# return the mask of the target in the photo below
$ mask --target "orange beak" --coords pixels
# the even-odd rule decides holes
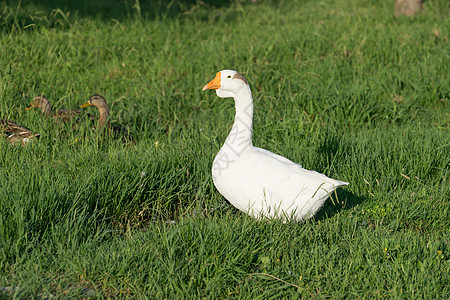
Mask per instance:
[[[25,110],[28,110],[34,107],[35,107],[37,106],[32,104],[34,103],[30,104],[27,108],[26,106]]]
[[[78,107],[80,108],[84,108],[90,106],[92,106],[91,102],[89,100],[83,104]]]
[[[221,86],[220,81],[221,83],[221,73],[219,72],[217,72],[216,77],[202,88],[203,91],[209,89],[214,89],[216,90],[220,88]]]

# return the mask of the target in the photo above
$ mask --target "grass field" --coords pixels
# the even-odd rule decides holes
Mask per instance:
[[[0,119],[9,118],[41,134],[39,141],[26,147],[14,146],[0,140],[0,297],[39,298],[99,297],[177,299],[209,298],[276,299],[283,298],[448,299],[450,292],[450,216],[449,211],[450,101],[450,8],[447,0],[425,1],[425,12],[414,18],[393,18],[393,1],[360,0],[288,1],[100,1],[5,1],[0,4]],[[254,144],[339,180],[350,181],[314,218],[300,224],[257,221],[236,210],[214,188],[211,175],[212,161],[229,132],[234,118],[234,101],[221,99],[213,93],[200,90],[220,69],[236,69],[249,79],[255,101]],[[98,135],[89,120],[67,125],[43,118],[37,110],[24,111],[35,95],[46,94],[54,108],[75,109],[95,93],[104,95],[109,105],[112,123],[128,127],[134,143],[124,143],[120,137]],[[98,114],[93,107],[83,111]]]

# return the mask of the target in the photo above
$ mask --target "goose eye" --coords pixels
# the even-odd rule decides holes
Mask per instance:
[[[228,75],[227,78],[231,78],[231,75]]]

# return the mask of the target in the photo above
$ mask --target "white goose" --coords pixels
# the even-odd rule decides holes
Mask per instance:
[[[253,102],[251,90],[246,79],[238,72],[231,70],[223,70],[218,72],[213,80],[204,86],[202,90],[213,89],[220,98],[234,97],[236,111],[234,124],[224,144],[215,158],[212,167],[213,182],[218,190],[233,206],[255,218],[278,218],[285,220],[301,221],[313,216],[321,207],[330,194],[339,186],[347,185],[347,182],[335,180],[315,171],[309,171],[288,159],[263,149],[254,147],[252,143]]]

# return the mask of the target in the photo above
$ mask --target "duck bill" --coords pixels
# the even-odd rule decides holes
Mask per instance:
[[[24,109],[27,110],[28,110],[34,107],[31,103],[29,106]]]
[[[207,84],[202,88],[203,92],[204,90],[213,89],[218,90],[221,86],[220,81],[221,83],[221,73],[219,72],[218,71],[214,79]]]
[[[79,108],[84,108],[92,105],[91,104],[88,100],[87,102],[79,106]]]

